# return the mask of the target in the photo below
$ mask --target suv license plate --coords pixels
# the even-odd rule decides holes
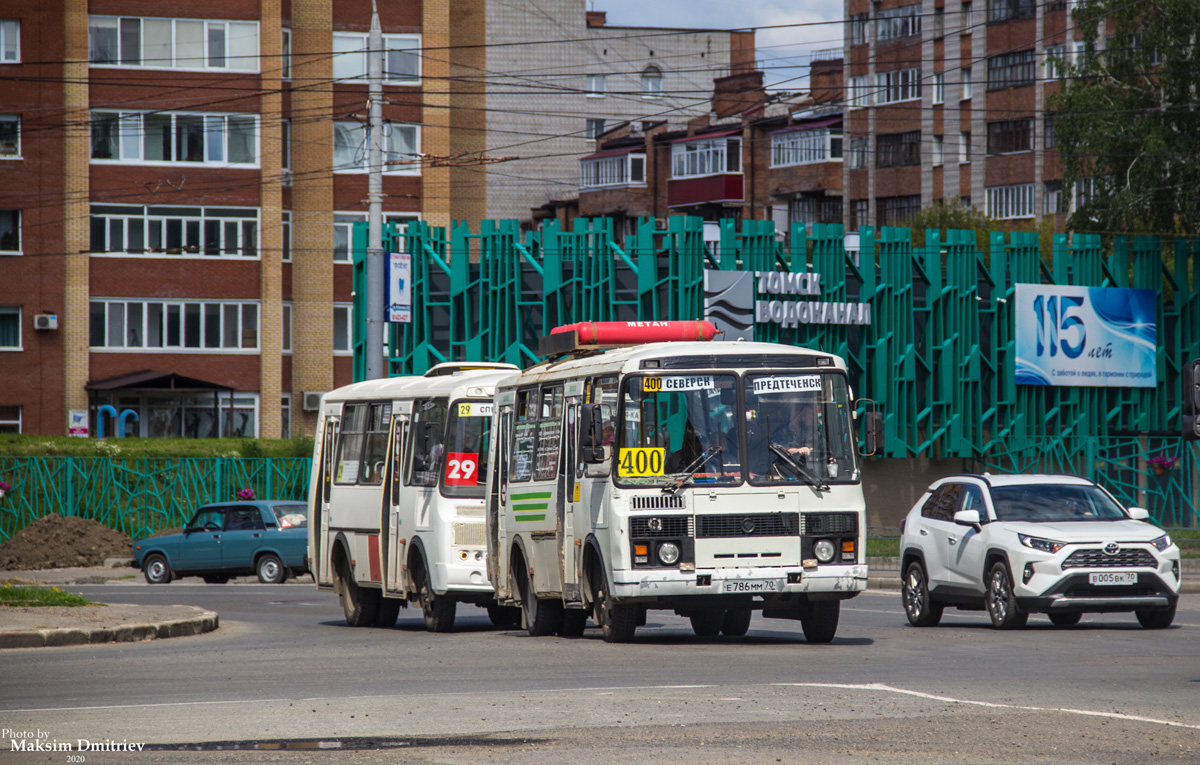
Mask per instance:
[[[772,593],[781,591],[781,580],[775,579],[769,579],[765,580],[731,580],[725,581],[722,588],[722,592],[727,593],[763,593],[768,592]]]
[[[1094,585],[1132,585],[1137,583],[1138,577],[1137,573],[1093,573],[1089,574],[1089,584]]]

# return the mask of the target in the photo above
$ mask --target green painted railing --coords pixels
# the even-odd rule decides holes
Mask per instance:
[[[173,458],[127,460],[104,457],[0,457],[0,478],[13,487],[0,502],[0,542],[6,541],[34,520],[53,513],[95,520],[137,538],[162,529],[183,526],[199,506],[207,503],[233,500],[237,491],[249,487],[259,499],[306,500],[311,458]]]

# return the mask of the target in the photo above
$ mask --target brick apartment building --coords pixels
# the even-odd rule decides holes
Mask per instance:
[[[303,396],[351,382],[351,225],[366,218],[365,127],[368,108],[363,51],[371,17],[370,0],[217,0],[175,8],[136,0],[9,0],[0,13],[0,432],[65,433],[69,412],[86,411],[95,436],[97,409],[106,404],[138,414],[127,430],[144,436],[274,436],[310,432]],[[546,64],[536,42],[546,37],[538,24],[518,30],[499,28],[513,8],[480,0],[426,0],[378,4],[386,42],[384,218],[401,221],[419,217],[436,225],[489,217],[492,196],[508,176],[470,163],[489,150],[494,118],[484,71],[530,72]],[[580,132],[588,119],[685,107],[666,96],[693,87],[671,73],[679,66],[712,59],[717,70],[753,60],[753,35],[691,31],[640,55],[652,64],[610,76],[661,91],[586,100],[606,70],[574,62],[554,70],[588,108],[558,107],[555,93],[524,99],[525,109],[542,113],[534,138]],[[602,19],[575,0],[559,3],[566,37],[602,28]],[[531,44],[501,47],[508,59],[491,61],[489,43],[516,36]],[[499,121],[508,142],[528,126],[509,113]],[[611,55],[638,58],[619,47],[627,33],[611,30]],[[527,157],[520,172],[540,178],[539,161],[560,159]]]

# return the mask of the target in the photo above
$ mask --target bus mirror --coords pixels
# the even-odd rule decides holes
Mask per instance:
[[[875,411],[870,411],[865,414],[864,446],[863,455],[868,456],[877,454],[880,450],[882,445],[883,429],[883,416],[881,412]]]
[[[580,444],[580,457],[583,462],[591,464],[601,463],[605,461],[605,443],[611,443],[611,433],[607,432],[612,430],[610,408],[602,404],[586,404],[582,406]]]
[[[429,455],[433,439],[434,429],[434,423],[426,421],[419,424],[416,433],[415,453],[419,455]]]

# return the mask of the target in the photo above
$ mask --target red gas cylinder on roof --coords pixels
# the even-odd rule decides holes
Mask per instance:
[[[641,321],[619,322],[582,322],[553,328],[550,334],[559,334],[575,330],[580,344],[610,345],[623,345],[669,341],[710,341],[717,335],[717,329],[710,321],[695,321]]]

